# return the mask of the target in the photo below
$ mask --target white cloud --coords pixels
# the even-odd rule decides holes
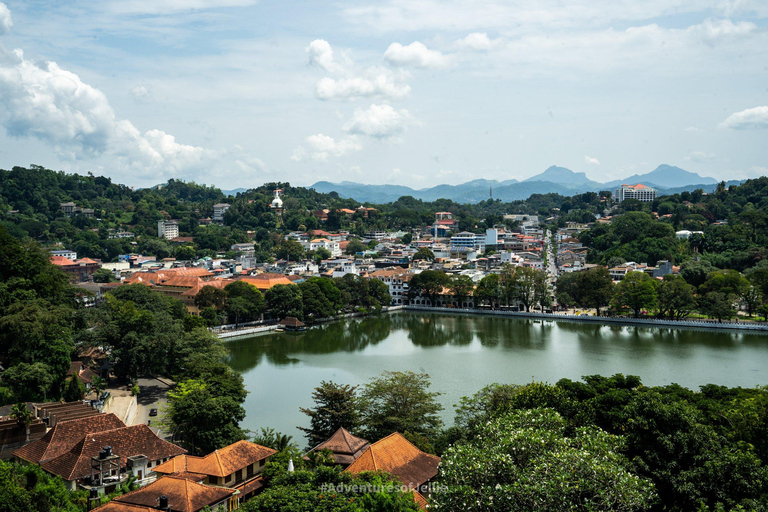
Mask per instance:
[[[699,128],[694,126],[690,126],[684,129],[686,130],[683,131],[690,132],[694,132],[694,133],[703,131]]]
[[[593,157],[587,156],[585,154],[585,161],[587,164],[594,165],[601,165],[598,159]]]
[[[444,68],[450,65],[451,61],[451,57],[435,50],[430,50],[422,42],[416,41],[405,47],[399,43],[392,43],[386,51],[384,57],[390,64],[403,67],[434,68]]]
[[[477,51],[487,51],[498,45],[500,43],[500,39],[490,40],[486,33],[480,33],[476,32],[468,34],[465,38],[457,40],[454,44],[454,46],[461,49],[465,49]]]
[[[379,0],[375,2],[354,2],[342,12],[349,21],[366,26],[370,30],[379,32],[441,30],[464,31],[497,29],[511,32],[536,32],[546,29],[575,28],[581,30],[615,24],[620,25],[677,15],[707,11],[728,17],[737,17],[742,14],[755,14],[760,17],[768,16],[768,6],[764,0],[712,0],[705,2],[698,0],[648,0],[641,2],[634,0],[568,0],[509,1],[497,0]]]
[[[116,13],[137,14],[145,14],[158,15],[190,11],[214,9],[229,7],[243,7],[255,4],[257,0],[121,0],[123,1],[112,2],[111,7]]]
[[[309,56],[309,62],[310,64],[326,71],[332,72],[341,71],[341,65],[334,61],[333,51],[329,43],[321,38],[316,40],[312,41],[306,50]]]
[[[12,19],[10,11],[4,3],[0,2],[0,35],[3,35],[9,33],[13,25]]]
[[[382,98],[399,99],[406,97],[410,92],[410,86],[396,80],[392,77],[382,73],[371,77],[361,77],[341,78],[337,79],[326,77],[318,81],[316,85],[316,96],[322,100],[343,99],[374,98],[378,97]]]
[[[364,110],[359,108],[354,111],[352,120],[343,127],[346,132],[359,135],[365,135],[380,139],[392,139],[403,132],[410,126],[417,122],[410,114],[407,110],[403,109],[398,111],[389,105],[378,105],[372,104],[368,109]]]
[[[352,151],[358,151],[362,149],[362,145],[358,142],[356,137],[350,136],[337,140],[333,139],[332,137],[320,134],[307,137],[306,141],[310,148],[311,157],[315,160],[320,161],[326,161],[330,155],[338,157],[343,156]]]
[[[158,181],[183,174],[188,176],[209,170],[223,158],[229,158],[231,152],[178,143],[174,136],[158,129],[151,129],[143,133],[128,120],[119,120],[103,92],[82,81],[78,75],[62,68],[54,62],[34,62],[24,57],[22,50],[7,51],[0,46],[0,122],[10,136],[35,138],[51,145],[61,158],[70,160],[95,158],[106,156],[114,170],[128,172],[132,178],[143,177]]]
[[[702,151],[696,151],[690,151],[688,155],[684,157],[685,161],[697,162],[698,163],[716,160],[718,156],[716,153],[709,153]]]
[[[290,159],[293,161],[298,162],[303,161],[306,156],[307,153],[304,147],[299,146],[293,150],[292,155]]]
[[[764,128],[768,128],[768,106],[760,106],[731,114],[726,120],[721,123],[721,127],[732,129],[743,129]]]
[[[139,84],[131,88],[130,93],[133,98],[138,101],[147,101],[151,99],[153,95],[152,85],[148,84]]]
[[[700,24],[689,27],[686,31],[691,35],[699,38],[708,45],[712,46],[723,40],[736,38],[746,36],[757,30],[757,24],[742,21],[734,24],[730,19],[715,19],[709,18]]]

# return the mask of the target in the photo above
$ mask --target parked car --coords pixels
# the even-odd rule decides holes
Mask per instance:
[[[158,409],[154,408],[151,408],[149,414],[149,416],[157,416],[158,412]]]

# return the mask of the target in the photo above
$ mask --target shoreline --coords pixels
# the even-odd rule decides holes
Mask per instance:
[[[470,315],[475,316],[495,316],[499,317],[587,323],[602,325],[617,325],[647,327],[741,331],[760,333],[768,333],[768,323],[736,322],[723,322],[696,320],[670,320],[599,316],[558,314],[554,313],[520,312],[477,309],[471,308],[458,308],[436,307],[416,305],[387,306],[378,312],[356,312],[317,320],[308,327],[347,319],[384,314],[400,311],[429,312]],[[229,340],[244,337],[252,337],[277,332],[280,326],[276,324],[271,324],[216,333],[220,340]]]

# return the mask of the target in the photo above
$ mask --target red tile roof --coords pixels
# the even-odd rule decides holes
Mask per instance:
[[[404,484],[412,488],[416,488],[429,481],[437,475],[437,468],[440,462],[440,457],[422,452],[399,433],[395,432],[373,444],[345,470],[354,474],[364,471],[371,471],[382,470],[396,477]]]
[[[86,434],[110,430],[126,426],[114,413],[110,413],[59,422],[40,439],[17,450],[13,454],[17,457],[32,463],[39,464],[51,460],[68,452],[83,439]]]
[[[122,467],[126,465],[128,457],[139,455],[145,455],[151,461],[172,457],[186,453],[184,449],[160,438],[146,424],[141,424],[107,431],[86,434],[68,452],[41,464],[42,469],[60,476],[66,480],[76,480],[91,474],[91,458],[98,455],[104,446],[111,446],[113,454],[119,456]]]
[[[170,474],[185,472],[189,472],[219,477],[227,476],[254,463],[267,458],[277,452],[273,449],[247,441],[241,441],[215,451],[203,457],[186,455],[175,458],[154,468],[155,473]]]
[[[169,508],[174,511],[183,512],[196,512],[207,506],[213,506],[232,496],[236,491],[232,489],[204,485],[184,479],[172,477],[164,477],[142,488],[114,498],[111,502],[93,510],[100,512],[130,512],[148,510],[157,512],[158,500],[161,495],[167,496]]]
[[[340,428],[327,440],[314,447],[311,451],[318,452],[327,449],[332,452],[336,463],[344,465],[349,465],[362,454],[365,449],[370,446],[369,442],[365,439],[354,436],[342,427]]]

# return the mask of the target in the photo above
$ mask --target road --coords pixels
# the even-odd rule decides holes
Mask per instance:
[[[150,428],[161,437],[165,437],[169,434],[161,431],[161,422],[167,403],[167,393],[170,388],[168,384],[172,382],[164,378],[163,381],[152,378],[139,378],[138,383],[140,388],[140,392],[137,399],[138,405],[137,413],[133,422],[134,425],[143,423],[146,424],[150,421]],[[158,416],[149,417],[149,413],[152,408],[158,409]]]

